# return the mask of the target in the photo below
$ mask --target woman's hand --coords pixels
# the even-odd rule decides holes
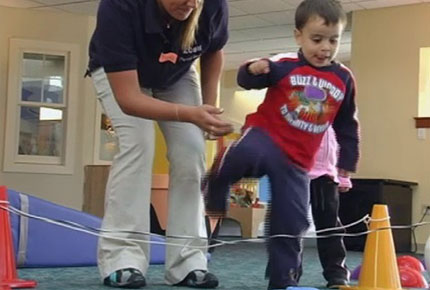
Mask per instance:
[[[180,119],[189,120],[189,122],[193,123],[199,127],[210,135],[217,137],[223,136],[233,132],[233,125],[230,123],[222,120],[217,116],[223,113],[223,110],[210,105],[202,105],[197,107],[186,107],[180,108]]]

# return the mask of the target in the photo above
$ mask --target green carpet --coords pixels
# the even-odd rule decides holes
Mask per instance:
[[[232,290],[253,289],[262,290],[267,289],[267,280],[264,279],[264,273],[267,260],[266,250],[264,244],[239,244],[220,247],[216,249],[212,256],[209,266],[210,271],[217,275],[220,281],[220,285],[218,289]],[[112,289],[103,286],[99,279],[98,271],[96,267],[82,267],[80,268],[54,268],[32,269],[19,269],[19,277],[22,279],[32,279],[38,282],[37,290],[103,290]],[[300,282],[300,286],[309,286],[319,288],[324,288],[326,283],[321,274],[321,267],[318,258],[317,252],[315,248],[305,248],[304,255],[304,273]],[[151,265],[147,274],[147,279],[148,285],[143,289],[184,289],[177,287],[170,287],[164,284],[163,276],[164,265]],[[348,252],[347,263],[350,269],[354,269],[361,262],[362,252]]]

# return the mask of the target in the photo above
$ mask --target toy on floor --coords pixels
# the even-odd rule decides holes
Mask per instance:
[[[358,266],[354,268],[354,269],[351,273],[350,279],[353,280],[358,280],[359,278],[359,277],[361,270],[361,265],[358,265]]]
[[[420,260],[412,256],[407,255],[403,255],[396,258],[402,287],[415,288],[428,288],[428,284],[424,277],[421,273],[425,270],[423,265]],[[351,276],[351,280],[358,280],[360,274],[361,268],[361,264],[352,271]]]
[[[421,273],[422,272],[424,271],[424,267],[420,260],[412,256],[408,255],[405,255],[397,257],[397,263],[399,268],[402,267],[411,268],[416,270]]]
[[[411,288],[428,288],[429,286],[427,282],[421,272],[418,271],[413,268],[403,267],[399,267],[399,272],[401,281],[401,285],[402,287]]]

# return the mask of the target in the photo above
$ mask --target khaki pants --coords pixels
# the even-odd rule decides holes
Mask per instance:
[[[124,114],[115,100],[104,70],[99,68],[92,75],[98,98],[111,121],[119,141],[119,153],[114,157],[107,185],[105,203],[105,213],[102,226],[105,230],[123,230],[142,232],[149,232],[151,182],[155,142],[154,126],[153,121]],[[204,219],[204,210],[200,188],[201,179],[205,169],[205,145],[202,131],[195,124],[169,121],[158,121],[159,126],[165,139],[168,151],[167,156],[170,165],[169,176],[168,215],[167,236],[207,237]],[[117,234],[117,236],[143,240],[142,242],[118,240],[100,237],[98,251],[98,266],[103,279],[116,270],[130,267],[138,269],[145,275],[148,268],[150,254],[147,235]],[[190,271],[197,269],[207,270],[206,251],[187,247],[190,246],[206,246],[207,240],[198,238],[178,239],[168,238],[166,243],[176,243],[180,246],[166,246],[165,281],[169,284],[179,283]],[[201,93],[197,75],[194,66],[178,82],[164,90],[143,90],[154,97],[165,101],[197,106],[201,104]]]

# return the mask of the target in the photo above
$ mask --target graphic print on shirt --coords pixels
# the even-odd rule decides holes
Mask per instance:
[[[179,60],[182,62],[187,62],[192,61],[196,59],[201,55],[202,51],[202,45],[195,44],[194,46],[188,49],[184,50],[182,50],[182,55],[181,55]]]
[[[178,56],[177,54],[172,52],[167,53],[163,53],[163,51],[160,55],[159,60],[160,63],[169,62],[173,63],[174,65],[177,61]]]
[[[342,101],[344,97],[344,93],[338,88],[330,82],[322,78],[310,75],[296,75],[289,76],[289,80],[290,84],[293,89],[290,94],[286,98],[285,103],[280,107],[280,111],[285,120],[292,126],[300,130],[315,134],[319,134],[327,130],[330,125],[330,117],[338,102]]]

